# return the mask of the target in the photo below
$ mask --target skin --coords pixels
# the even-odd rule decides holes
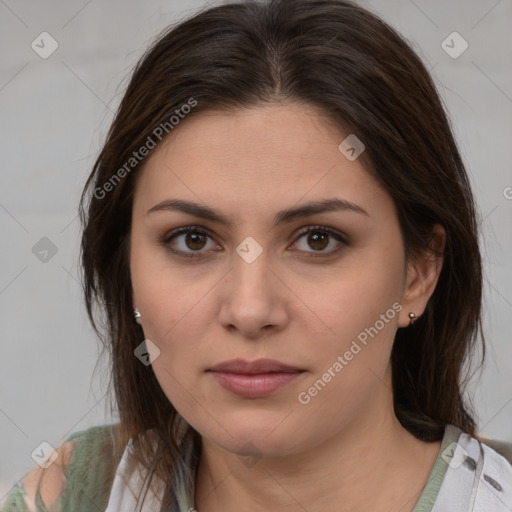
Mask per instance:
[[[61,444],[56,450],[58,455],[54,463],[44,469],[38,466],[32,469],[26,476],[23,482],[26,494],[25,499],[25,503],[28,511],[37,511],[35,500],[38,487],[39,486],[42,501],[49,511],[57,510],[57,501],[61,496],[67,481],[67,477],[66,473],[69,469],[69,465],[75,445],[73,441]]]
[[[393,411],[390,356],[396,329],[410,325],[409,311],[421,315],[435,287],[443,261],[428,254],[414,261],[405,262],[403,242],[393,201],[362,166],[360,158],[350,162],[337,148],[346,135],[308,104],[275,104],[228,112],[216,111],[200,113],[182,121],[165,143],[152,151],[136,181],[131,231],[130,260],[134,307],[139,308],[144,335],[161,350],[152,367],[162,388],[177,410],[202,436],[203,448],[196,481],[195,507],[199,512],[246,510],[367,511],[412,510],[428,478],[441,444],[420,442],[400,425]],[[235,396],[220,386],[207,370],[215,364],[238,357],[250,361],[268,357],[305,370],[297,379],[268,397],[252,399]],[[297,401],[298,393],[308,390],[349,347],[358,334],[374,324],[397,301],[403,308],[306,406]],[[310,201],[339,197],[361,206],[368,215],[350,211],[326,212],[273,227],[275,213]],[[169,198],[193,201],[221,211],[232,223],[231,227],[176,211],[146,212],[158,203]],[[300,229],[321,225],[347,235],[349,243],[345,246],[330,236],[320,250],[306,235],[298,239]],[[165,246],[158,241],[182,226],[197,226],[209,232],[210,238],[192,240],[183,234]],[[264,252],[249,264],[234,251],[247,236],[254,237]],[[442,227],[434,226],[434,247],[443,250],[445,237]],[[190,253],[202,253],[197,259],[175,256],[168,247]]]

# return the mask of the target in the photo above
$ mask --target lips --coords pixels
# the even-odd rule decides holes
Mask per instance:
[[[269,395],[282,388],[302,375],[305,370],[270,359],[261,359],[256,361],[250,362],[239,359],[227,361],[214,366],[209,371],[218,383],[226,390],[236,395],[246,398],[261,398]]]
[[[261,359],[251,362],[240,359],[235,359],[229,361],[223,362],[211,368],[210,371],[217,372],[224,372],[242,374],[260,374],[280,372],[281,373],[291,373],[303,371],[302,369],[282,363],[278,361],[270,359]]]

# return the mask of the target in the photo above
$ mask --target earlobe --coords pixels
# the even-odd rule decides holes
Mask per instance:
[[[409,316],[410,321],[410,325],[413,325],[416,320],[418,319],[418,314],[417,316],[414,312],[410,312],[408,316]]]
[[[137,307],[134,295],[133,287],[132,289],[132,301],[133,313],[135,321],[140,325],[141,325],[141,320],[140,322],[141,314]]]
[[[415,322],[423,313],[429,300],[433,293],[437,284],[443,265],[443,257],[446,238],[446,233],[443,227],[439,224],[435,224],[432,229],[432,234],[428,249],[408,263],[406,280],[402,298],[403,309],[399,318],[399,327],[405,327]]]

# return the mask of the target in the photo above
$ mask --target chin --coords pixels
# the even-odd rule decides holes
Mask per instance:
[[[259,415],[258,411],[250,414],[245,413],[237,418],[221,415],[224,420],[222,426],[209,424],[206,428],[196,430],[211,442],[230,452],[245,456],[280,456],[295,452],[301,443],[296,434],[301,431],[298,425],[285,424],[282,419],[287,416],[280,413]]]

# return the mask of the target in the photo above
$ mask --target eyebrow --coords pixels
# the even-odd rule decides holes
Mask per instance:
[[[283,224],[289,223],[299,218],[307,217],[326,212],[343,211],[349,211],[369,216],[366,210],[356,204],[346,200],[337,198],[311,202],[292,208],[279,211],[274,218],[274,227]],[[157,204],[147,211],[146,215],[158,211],[176,211],[221,224],[231,227],[231,223],[227,217],[222,213],[211,208],[200,204],[184,200],[174,199],[167,199]]]

